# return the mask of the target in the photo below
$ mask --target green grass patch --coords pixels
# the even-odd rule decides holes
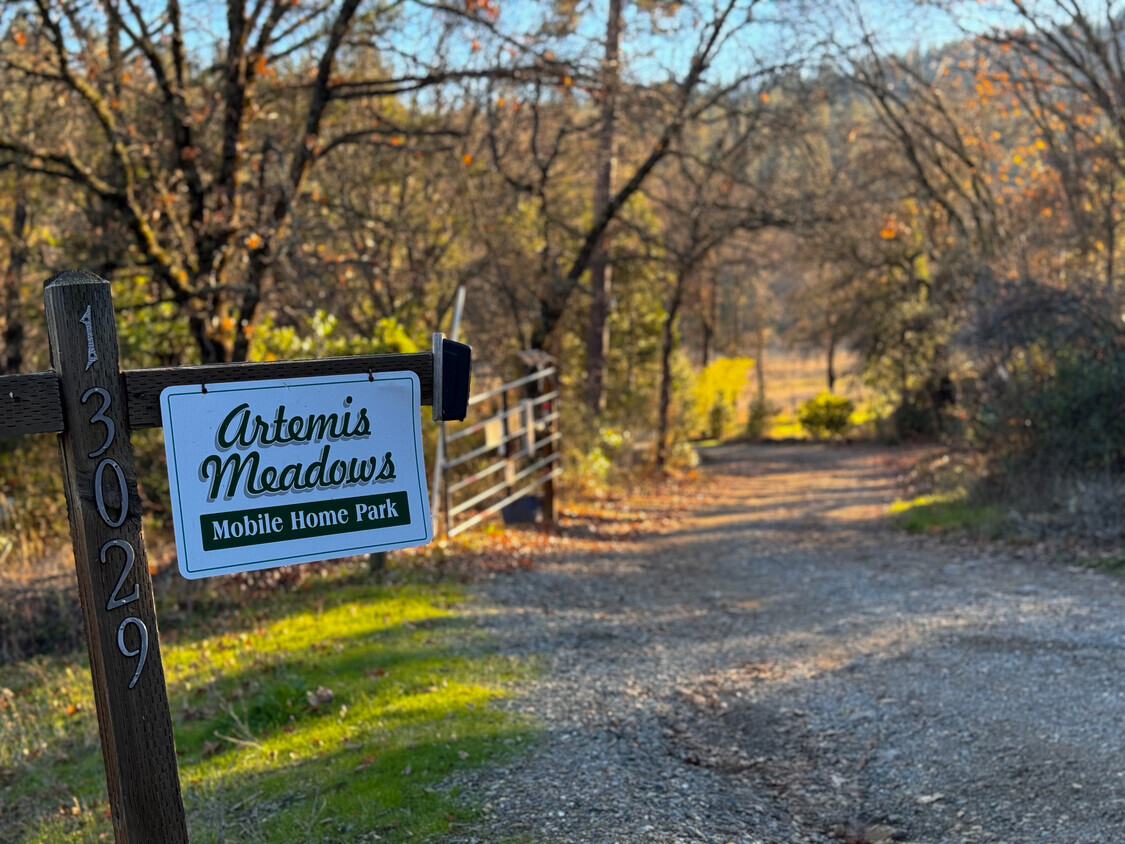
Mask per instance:
[[[1118,554],[1110,556],[1081,558],[1077,560],[1077,564],[1115,575],[1125,575],[1125,555]]]
[[[411,585],[393,588],[329,579],[304,592],[271,597],[269,604],[208,621],[209,630],[163,630],[162,647],[192,842],[400,841],[445,832],[474,815],[458,795],[436,786],[458,769],[497,763],[534,739],[534,726],[490,705],[532,669],[495,653],[456,609],[464,594],[449,585]],[[92,842],[112,839],[87,660],[76,655],[69,658],[40,658],[0,669],[0,803],[5,842]]]
[[[888,513],[902,528],[911,533],[928,533],[961,530],[991,538],[998,538],[1001,527],[1001,520],[995,508],[985,505],[976,505],[967,501],[964,492],[920,496],[909,501],[898,499],[888,507]]]
[[[809,439],[809,435],[801,425],[794,414],[783,412],[775,415],[766,426],[764,438],[779,440],[786,439]]]

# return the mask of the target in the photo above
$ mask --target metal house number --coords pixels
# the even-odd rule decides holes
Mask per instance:
[[[125,475],[117,460],[103,456],[115,440],[116,424],[106,415],[111,403],[111,396],[104,387],[94,386],[86,390],[79,399],[83,405],[96,396],[100,404],[89,419],[90,424],[104,426],[105,437],[101,445],[86,455],[91,459],[101,457],[94,471],[93,479],[96,508],[99,516],[107,526],[117,529],[124,523],[128,515],[129,499]],[[111,550],[116,549],[122,553],[114,555],[122,561],[121,572],[104,608],[108,614],[139,599],[139,584],[127,595],[121,595],[124,584],[132,569],[135,559],[135,550],[126,539],[116,538],[103,543],[99,553],[100,563],[108,563]],[[127,688],[132,689],[138,681],[146,661],[149,647],[149,631],[142,620],[134,616],[128,616],[121,621],[117,631],[118,651],[127,658],[137,658],[137,665]],[[80,321],[86,328],[88,351],[87,371],[98,359],[92,329],[91,310],[89,305]],[[107,503],[106,486],[116,487],[117,506],[111,508]],[[136,635],[128,637],[136,640],[136,648],[126,645],[127,631],[131,626],[136,628]]]

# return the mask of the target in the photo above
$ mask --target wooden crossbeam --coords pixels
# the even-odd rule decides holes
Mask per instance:
[[[419,376],[422,406],[429,406],[433,403],[434,359],[432,352],[406,354],[380,354],[308,360],[226,364],[126,370],[120,374],[122,392],[127,396],[129,428],[161,427],[159,396],[165,387],[194,384],[214,384],[250,380],[289,378],[370,372],[411,371]],[[0,437],[39,433],[62,433],[64,425],[58,375],[53,371],[0,377]]]
[[[59,378],[55,371],[0,376],[0,436],[10,436],[39,433],[61,433],[64,427]]]
[[[161,391],[166,387],[196,384],[213,384],[252,380],[277,379],[372,372],[411,371],[418,375],[421,391],[421,405],[430,406],[433,400],[433,354],[426,352],[409,354],[383,354],[294,361],[281,361],[130,370],[123,373],[128,402],[130,428],[161,427],[159,400]]]

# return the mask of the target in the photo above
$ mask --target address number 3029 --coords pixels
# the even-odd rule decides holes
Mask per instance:
[[[84,405],[92,398],[100,399],[99,404],[89,421],[92,426],[103,426],[104,438],[98,446],[86,455],[91,459],[100,458],[93,473],[94,498],[99,518],[110,528],[117,529],[124,524],[129,513],[129,495],[124,471],[115,459],[104,456],[114,442],[117,433],[114,421],[107,414],[112,402],[111,394],[103,387],[93,385],[82,394],[80,401]],[[113,588],[106,599],[105,612],[112,613],[139,599],[139,583],[127,594],[122,593],[135,561],[135,550],[128,540],[119,537],[107,540],[98,551],[101,564],[110,564],[110,552],[115,549],[121,553],[112,556],[121,561],[121,568]],[[117,644],[119,652],[125,657],[138,660],[127,688],[134,688],[140,677],[147,658],[149,646],[149,632],[143,620],[131,615],[121,621],[117,630]],[[89,351],[88,368],[97,358],[87,309],[82,322],[87,328]],[[116,489],[116,501],[114,506],[111,487]],[[132,648],[126,641],[127,637],[137,644]],[[130,627],[135,628],[135,635],[129,632]]]

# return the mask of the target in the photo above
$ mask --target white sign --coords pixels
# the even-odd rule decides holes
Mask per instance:
[[[192,579],[427,544],[432,538],[420,428],[420,384],[412,371],[168,387],[160,393],[178,561],[181,574]]]

